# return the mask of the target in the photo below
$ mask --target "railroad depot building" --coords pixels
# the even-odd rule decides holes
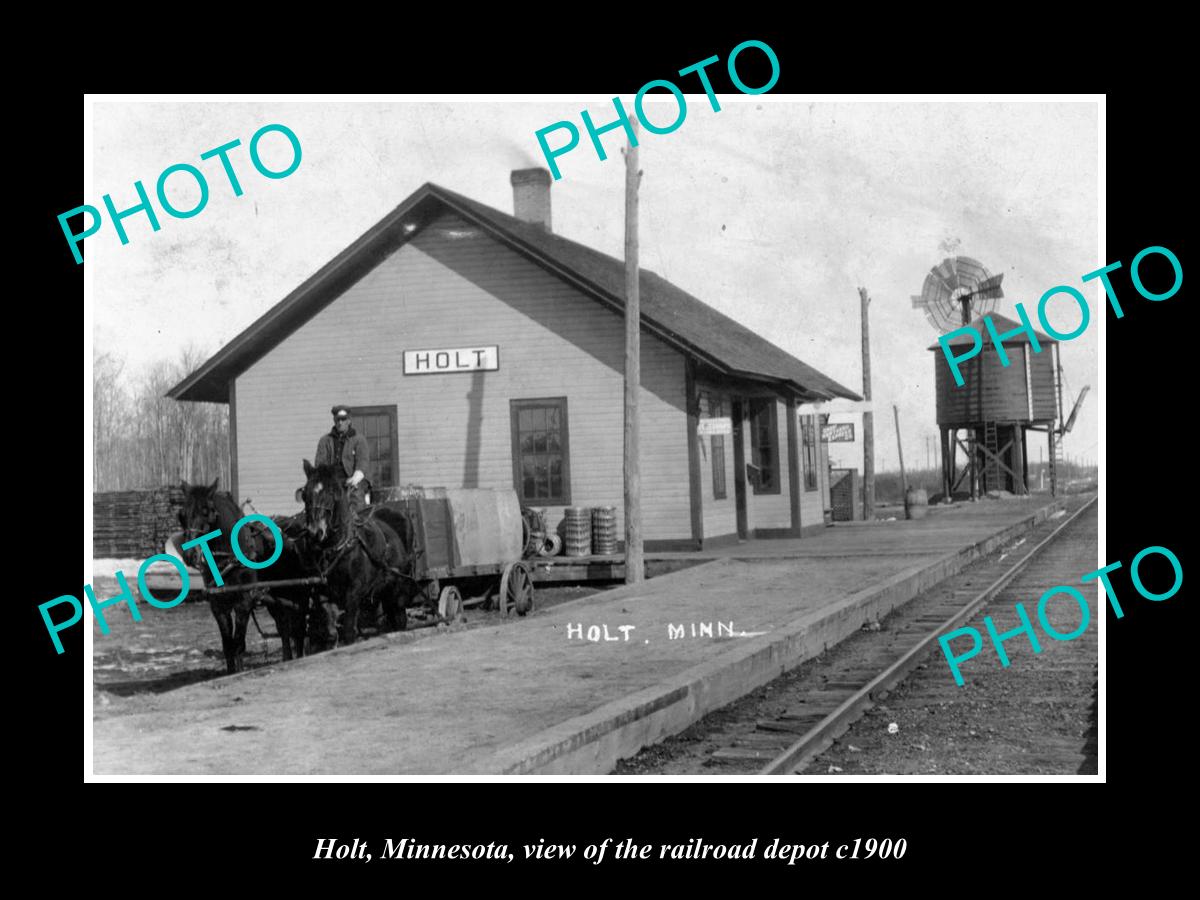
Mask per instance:
[[[302,460],[313,458],[319,436],[330,429],[330,405],[346,402],[371,448],[374,489],[406,486],[515,489],[523,505],[549,509],[548,524],[554,528],[567,506],[616,506],[620,519],[623,494],[624,262],[551,232],[550,174],[541,168],[513,171],[515,217],[428,182],[168,393],[178,401],[228,402],[234,497],[251,499],[259,513],[296,512],[295,488],[303,483]],[[816,415],[800,415],[801,404],[858,395],[644,268],[641,272],[641,476],[644,541],[648,550],[691,549],[741,538],[796,536],[823,527],[830,501],[827,456]]]

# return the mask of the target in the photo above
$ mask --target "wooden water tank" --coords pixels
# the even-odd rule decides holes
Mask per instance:
[[[981,318],[970,323],[981,335],[983,347],[979,355],[959,364],[963,385],[957,385],[950,365],[939,343],[930,346],[934,354],[937,424],[947,426],[960,426],[989,421],[1023,423],[1054,421],[1058,416],[1055,388],[1055,357],[1057,340],[1036,331],[1041,352],[1034,352],[1026,332],[1006,338],[1002,342],[1010,364],[1004,367]],[[1000,335],[1019,327],[1019,323],[993,312],[989,317]],[[961,335],[949,342],[952,352],[961,353],[973,343],[969,336]]]

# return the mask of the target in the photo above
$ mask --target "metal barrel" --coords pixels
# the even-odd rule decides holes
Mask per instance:
[[[924,518],[928,511],[928,498],[926,489],[909,487],[905,496],[905,513],[907,519],[917,519]]]
[[[589,508],[583,507],[566,507],[564,518],[564,545],[565,555],[571,557],[591,556],[591,512]]]
[[[612,555],[616,553],[617,545],[616,508],[612,506],[593,508],[592,513],[592,552],[597,555]]]

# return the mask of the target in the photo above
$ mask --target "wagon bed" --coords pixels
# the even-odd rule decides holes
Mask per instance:
[[[524,614],[534,607],[532,573],[522,559],[525,541],[520,505],[513,490],[429,488],[410,487],[390,491],[381,504],[402,511],[412,523],[414,534],[414,556],[412,577],[423,586],[427,601],[444,618],[454,618],[462,607],[485,603],[494,595],[501,612]],[[488,579],[491,588],[481,596],[463,599],[462,588],[473,579]]]

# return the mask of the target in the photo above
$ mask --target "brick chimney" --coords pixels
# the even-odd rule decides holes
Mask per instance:
[[[551,221],[550,189],[552,182],[550,172],[543,168],[527,168],[511,172],[511,182],[514,194],[514,215],[520,220],[540,225],[548,231],[552,230]]]

